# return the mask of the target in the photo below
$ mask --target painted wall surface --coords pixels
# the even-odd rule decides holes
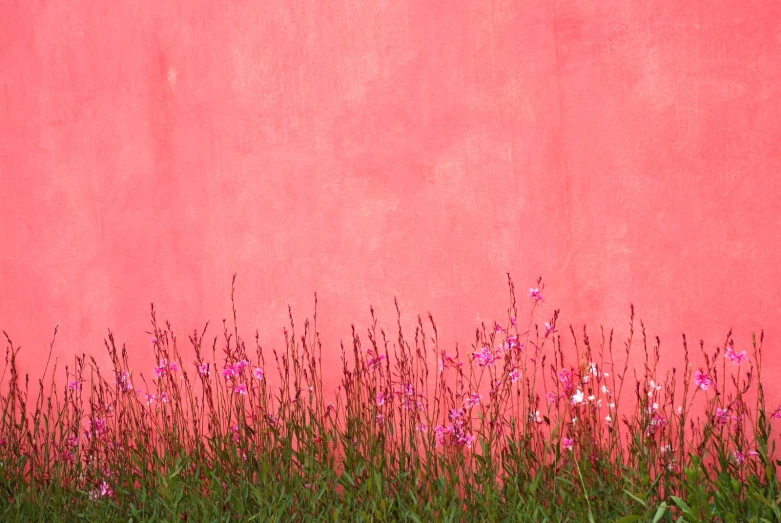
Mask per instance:
[[[0,3],[0,325],[22,347],[26,371],[40,372],[55,323],[61,326],[55,353],[65,363],[74,352],[91,352],[106,362],[101,343],[108,327],[130,348],[132,361],[150,374],[149,304],[152,300],[182,336],[212,319],[212,335],[230,312],[230,276],[236,271],[239,326],[250,339],[256,327],[265,346],[280,346],[289,303],[299,321],[312,312],[313,292],[319,292],[319,328],[337,380],[338,340],[349,338],[351,322],[365,329],[371,303],[392,331],[394,294],[408,319],[432,310],[444,343],[471,343],[477,323],[501,318],[509,303],[505,272],[512,272],[525,308],[527,290],[541,274],[546,282],[544,314],[562,308],[562,324],[603,323],[625,335],[631,302],[652,332],[661,336],[664,358],[677,361],[681,331],[714,347],[734,327],[739,347],[748,348],[751,329],[766,329],[771,349],[781,338],[781,3],[768,1],[670,2],[540,1],[219,1],[116,2],[5,0]],[[781,373],[781,360],[770,351],[770,367]]]

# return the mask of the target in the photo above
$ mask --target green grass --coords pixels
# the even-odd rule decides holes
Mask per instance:
[[[205,329],[182,343],[168,324],[160,325],[152,308],[153,350],[158,372],[133,374],[128,367],[126,347],[117,348],[110,334],[105,344],[114,365],[107,376],[90,356],[77,356],[72,367],[59,374],[55,365],[32,384],[17,371],[17,349],[7,334],[6,364],[0,379],[0,521],[514,521],[694,521],[753,522],[781,521],[781,500],[771,428],[780,412],[766,409],[761,377],[763,335],[756,337],[745,362],[730,333],[717,349],[691,351],[684,337],[682,370],[660,369],[658,342],[649,347],[642,323],[637,334],[633,310],[627,339],[620,344],[602,329],[597,344],[584,333],[559,331],[557,310],[538,320],[548,305],[530,291],[528,320],[521,326],[513,283],[508,277],[511,305],[501,327],[480,325],[471,349],[464,354],[440,346],[433,317],[419,318],[412,338],[403,333],[399,311],[396,334],[390,339],[375,317],[364,336],[354,330],[350,346],[324,351],[316,332],[316,314],[297,336],[292,313],[283,351],[264,351],[257,338],[249,344],[234,325],[207,341]],[[322,390],[323,361],[329,369],[340,356],[343,374],[338,391]],[[640,368],[629,367],[634,349],[646,355]]]

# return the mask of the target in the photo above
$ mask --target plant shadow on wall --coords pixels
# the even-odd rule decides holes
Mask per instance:
[[[754,338],[750,351],[736,349],[731,332],[716,350],[692,349],[683,337],[684,367],[660,371],[658,338],[649,348],[645,328],[631,310],[628,338],[620,343],[602,328],[596,343],[584,332],[559,329],[559,312],[540,319],[544,288],[540,281],[528,294],[528,319],[520,321],[513,282],[508,275],[510,306],[503,322],[478,328],[471,349],[463,353],[440,347],[434,317],[418,318],[412,338],[404,333],[397,303],[397,334],[388,337],[371,309],[371,324],[363,336],[353,326],[351,347],[341,346],[342,378],[337,391],[323,391],[323,349],[316,331],[317,308],[299,336],[291,313],[283,350],[268,351],[239,334],[234,304],[232,326],[223,321],[222,333],[207,342],[207,327],[182,342],[152,308],[152,349],[157,365],[147,374],[130,371],[125,347],[117,348],[110,332],[105,344],[114,366],[106,374],[90,356],[81,355],[59,375],[56,363],[33,383],[17,371],[18,350],[8,336],[2,383],[0,437],[0,520],[9,521],[92,519],[97,521],[250,520],[263,521],[352,520],[375,521],[780,521],[781,503],[771,428],[781,411],[766,408],[761,379],[763,335]],[[643,352],[638,366],[630,366],[635,349]]]

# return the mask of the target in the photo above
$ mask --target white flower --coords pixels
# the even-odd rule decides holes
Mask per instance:
[[[572,396],[572,402],[576,404],[582,403],[584,399],[584,394],[579,388],[576,393]]]

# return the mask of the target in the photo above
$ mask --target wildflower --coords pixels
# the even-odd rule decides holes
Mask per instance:
[[[565,390],[569,391],[572,387],[572,374],[570,370],[566,368],[564,368],[558,372],[558,378]]]
[[[648,397],[652,397],[654,393],[661,390],[663,386],[655,384],[654,380],[650,380],[649,386]]]
[[[386,397],[383,391],[376,394],[376,403],[379,408],[385,404]]]
[[[738,465],[742,465],[744,462],[746,457],[744,456],[746,455],[741,452],[737,450],[733,452],[733,456]]]
[[[371,370],[375,370],[379,367],[380,367],[381,362],[387,358],[387,356],[385,355],[380,355],[376,357],[370,357],[367,363],[367,365]]]
[[[591,362],[589,365],[589,372],[596,376],[598,375],[598,365],[595,363]]]
[[[120,385],[120,389],[124,391],[129,391],[133,390],[133,386],[130,377],[130,372],[123,370],[116,375],[115,380],[118,385]]]
[[[253,375],[257,380],[262,381],[264,377],[264,372],[261,368],[257,367],[253,370]]]
[[[747,360],[746,351],[742,351],[739,353],[735,351],[731,347],[726,349],[725,354],[725,358],[729,359],[733,364],[738,365]]]
[[[80,390],[82,385],[78,382],[74,380],[75,381],[70,381],[68,385],[68,390],[71,391]]]
[[[511,317],[510,320],[512,326],[517,326],[517,322],[515,317]]]
[[[157,338],[153,336],[151,340],[152,344],[157,344],[158,342]]]
[[[562,449],[566,451],[569,451],[573,449],[574,445],[574,440],[570,438],[564,437],[562,440]]]
[[[101,497],[106,497],[104,496],[112,497],[114,493],[110,486],[104,481],[103,481],[98,489],[93,489],[89,494],[89,500],[94,501]]]
[[[549,405],[554,403],[554,402],[558,404],[559,396],[553,391],[549,391],[546,395],[547,400]]]
[[[601,388],[602,393],[609,395],[610,393],[606,385],[603,384]]]
[[[538,424],[540,424],[544,421],[540,414],[538,410],[533,414],[531,413],[529,414],[530,420]]]
[[[154,372],[155,376],[159,379],[163,377],[168,369],[167,360],[163,359],[159,361],[159,365],[155,367]]]
[[[420,432],[427,432],[428,430],[428,425],[424,423],[420,423],[416,425],[416,430]]]
[[[382,424],[384,420],[384,417],[382,413],[378,413],[376,416],[376,423],[378,424]]]
[[[480,400],[482,399],[482,395],[476,394],[478,393],[473,393],[471,396],[466,399],[465,404],[465,408],[470,408],[480,404]]]
[[[775,411],[772,415],[775,419],[781,419],[781,404]]]
[[[710,377],[706,374],[698,370],[695,373],[695,383],[698,387],[704,391],[707,391],[709,386],[711,386],[713,383]]]
[[[494,354],[488,346],[483,346],[481,351],[476,351],[472,353],[473,359],[477,360],[479,366],[484,367],[493,365],[498,358],[502,357],[498,354]]]
[[[612,421],[612,419],[610,415],[607,415],[605,418],[605,419],[607,423],[611,423]]]
[[[520,378],[520,372],[516,369],[515,369],[509,373],[509,377],[512,383],[513,383],[517,382]]]
[[[467,448],[472,448],[473,442],[474,442],[476,438],[474,436],[470,435],[464,435],[459,439],[459,443],[465,444]]]
[[[681,405],[679,405],[676,410],[676,411],[678,415],[682,415],[683,411],[683,406]]]
[[[231,435],[234,442],[238,443],[240,439],[239,434],[239,425],[235,425],[231,427],[232,434]]]
[[[235,366],[233,366],[229,364],[223,369],[222,374],[225,379],[228,379],[237,375],[238,373],[234,367]]]
[[[595,400],[595,396],[594,395],[590,395],[588,398],[588,401],[593,402]]]
[[[235,374],[237,374],[241,373],[244,369],[250,365],[249,361],[245,359],[243,359],[239,361],[234,365],[234,370]]]
[[[168,366],[168,370],[172,372],[177,372],[180,370],[179,363],[174,361],[175,362],[171,362]]]
[[[545,326],[545,335],[543,335],[547,338],[551,333],[555,332],[555,325],[547,323],[546,321]]]
[[[239,384],[233,388],[234,392],[242,395],[246,395],[247,393],[247,388],[245,384]]]
[[[168,403],[169,399],[167,392],[161,392],[160,394],[160,398],[163,403]]]
[[[198,371],[201,376],[208,376],[210,372],[209,365],[209,364],[205,362],[198,366]]]
[[[584,398],[584,394],[579,388],[576,393],[572,396],[571,401],[572,404],[578,404],[583,402]]]
[[[500,333],[504,331],[503,327],[497,322],[496,321],[494,327],[496,335],[497,334]]]
[[[451,420],[459,420],[463,415],[463,409],[450,409],[449,416]]]
[[[717,408],[715,419],[718,424],[723,425],[728,424],[730,417],[729,413],[729,409]]]
[[[156,398],[156,397],[154,394],[146,393],[145,396],[147,406],[150,406],[152,403]]]
[[[539,288],[530,288],[529,291],[529,298],[531,298],[535,300],[536,301],[544,301],[542,296],[541,296]]]

